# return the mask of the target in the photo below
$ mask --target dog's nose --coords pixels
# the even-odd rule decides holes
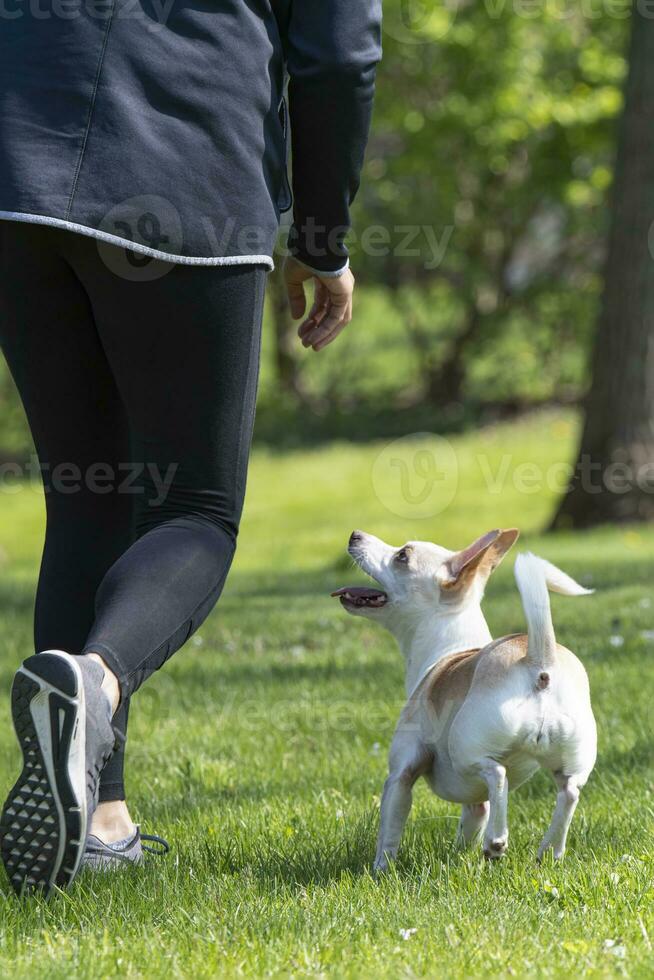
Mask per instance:
[[[361,542],[364,535],[362,531],[358,530],[354,530],[350,535],[349,544],[351,546],[355,545]]]

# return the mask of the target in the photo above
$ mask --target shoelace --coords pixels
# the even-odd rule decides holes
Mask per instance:
[[[137,836],[141,843],[142,850],[160,857],[165,856],[170,850],[170,846],[168,842],[158,835],[144,834],[137,830]],[[107,848],[114,849],[111,844],[106,845],[100,842],[100,847],[87,841],[86,848],[87,853],[104,854]],[[130,859],[119,851],[113,851],[113,860],[129,862]],[[152,847],[143,844],[144,840],[158,845],[158,847]]]
[[[160,836],[151,834],[145,834],[141,833],[140,838],[143,851],[154,854],[158,856],[163,856],[170,851],[170,846],[168,842]],[[159,846],[154,847],[143,844],[146,840]]]

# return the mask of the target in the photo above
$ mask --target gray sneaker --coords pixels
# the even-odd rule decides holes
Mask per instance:
[[[84,868],[103,871],[112,871],[128,865],[136,865],[141,863],[145,852],[149,852],[159,855],[165,855],[170,849],[168,843],[162,838],[155,835],[141,834],[140,827],[136,826],[134,835],[109,845],[93,834],[88,836],[82,864]],[[158,845],[152,848],[151,843]]]
[[[6,801],[0,818],[1,856],[13,888],[19,893],[40,891],[47,897],[54,887],[64,888],[74,880],[83,856],[91,817],[97,805],[98,777],[114,749],[116,738],[111,722],[111,704],[102,689],[103,671],[99,664],[87,657],[75,657],[59,651],[47,651],[27,659],[16,673],[12,690],[12,709],[13,723],[23,755],[24,769]]]

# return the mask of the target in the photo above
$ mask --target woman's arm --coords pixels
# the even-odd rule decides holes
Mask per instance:
[[[382,0],[289,0],[284,31],[287,65],[290,78],[289,97],[293,160],[294,221],[289,238],[289,248],[292,255],[315,271],[329,275],[343,270],[347,265],[348,252],[344,241],[350,226],[349,208],[358,189],[372,112],[376,66],[381,56]]]

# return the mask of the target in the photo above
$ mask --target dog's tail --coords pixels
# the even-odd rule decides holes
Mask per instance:
[[[543,559],[530,553],[519,554],[515,564],[515,575],[528,625],[528,645],[527,660],[537,667],[546,668],[554,663],[556,652],[556,644],[548,590],[568,596],[580,596],[592,594],[592,590],[587,590],[555,566]]]

